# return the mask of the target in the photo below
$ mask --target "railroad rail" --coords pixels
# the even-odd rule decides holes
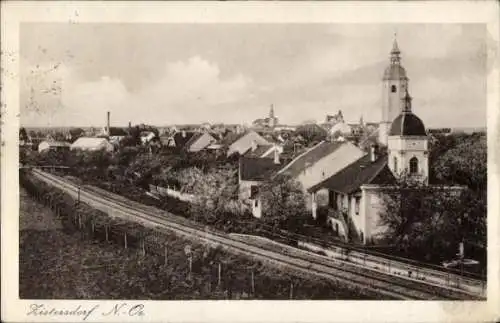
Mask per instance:
[[[363,289],[367,289],[380,295],[394,299],[418,299],[422,300],[439,299],[479,299],[481,298],[466,291],[453,288],[447,288],[427,282],[419,281],[364,268],[358,264],[336,259],[329,259],[314,253],[291,247],[287,245],[265,244],[245,241],[211,229],[201,224],[193,222],[159,209],[129,200],[123,197],[104,190],[88,186],[80,187],[57,176],[33,168],[32,173],[38,178],[65,191],[74,197],[79,197],[80,201],[88,204],[114,217],[121,217],[153,227],[160,231],[170,231],[211,244],[219,245],[233,252],[256,258],[265,262],[269,262],[301,272],[338,281]]]

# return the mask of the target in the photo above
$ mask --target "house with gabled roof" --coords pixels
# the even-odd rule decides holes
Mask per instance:
[[[271,144],[267,145],[252,146],[252,148],[243,155],[244,157],[255,158],[274,158],[276,152],[279,156],[283,151],[283,147],[279,145],[275,144]]]
[[[301,183],[305,193],[311,187],[317,184],[336,173],[348,165],[362,157],[365,153],[358,147],[348,141],[340,142],[322,141],[295,158],[281,169],[279,174],[285,174]]]
[[[262,215],[261,203],[259,197],[259,186],[265,181],[273,177],[273,176],[282,166],[276,153],[275,158],[243,157],[239,158],[239,199],[251,209],[252,213],[255,217],[260,218]]]
[[[102,151],[111,152],[114,150],[114,146],[105,138],[91,137],[79,137],[71,146],[71,150],[90,151]]]
[[[242,133],[230,133],[222,140],[222,144],[227,148],[227,156],[237,153],[243,155],[247,152],[254,147],[264,145],[270,145],[270,142],[261,136],[256,132],[252,130]]]
[[[369,154],[362,157],[328,178],[309,188],[308,192],[312,195],[311,202],[311,209],[313,218],[320,218],[321,223],[326,221],[336,234],[346,240],[354,239],[363,243],[372,236],[377,226],[370,222],[377,221],[372,215],[374,210],[370,208],[378,202],[378,196],[377,187],[396,183],[396,178],[388,166],[388,157],[386,153],[378,157],[378,149],[374,146]]]
[[[41,141],[38,145],[38,152],[55,151],[60,151],[69,150],[71,145],[69,142],[50,140],[43,140],[45,141]]]
[[[184,147],[187,151],[192,152],[196,152],[205,149],[210,146],[216,143],[217,140],[212,135],[207,132],[200,132],[193,134],[193,135],[186,143]]]

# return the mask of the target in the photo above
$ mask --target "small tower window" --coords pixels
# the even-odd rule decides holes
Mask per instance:
[[[398,161],[396,155],[393,159],[393,165],[394,173],[396,173],[397,175],[398,171]]]
[[[398,90],[397,89],[396,85],[392,85],[391,88],[391,92],[394,93]]]
[[[418,159],[416,157],[412,157],[410,160],[409,164],[410,168],[410,174],[414,174],[418,173]]]

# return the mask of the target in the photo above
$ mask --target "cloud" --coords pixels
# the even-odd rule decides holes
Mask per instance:
[[[240,75],[222,79],[219,66],[200,57],[193,57],[185,61],[165,63],[163,72],[159,78],[144,85],[136,92],[128,91],[122,80],[106,76],[94,81],[82,81],[77,77],[75,72],[67,69],[65,73],[49,73],[43,80],[43,84],[32,79],[27,80],[27,87],[34,89],[41,94],[40,90],[49,86],[52,79],[57,79],[58,89],[51,97],[40,95],[32,99],[37,102],[43,102],[42,114],[51,114],[50,119],[52,124],[77,124],[86,125],[95,124],[96,119],[104,121],[105,111],[111,111],[113,124],[124,125],[130,121],[134,123],[144,123],[161,124],[199,122],[221,119],[216,110],[218,106],[244,99],[250,95],[248,91],[251,86],[251,80]],[[30,124],[38,121],[33,113],[28,113],[23,116],[23,121]],[[24,91],[25,95],[31,91]]]

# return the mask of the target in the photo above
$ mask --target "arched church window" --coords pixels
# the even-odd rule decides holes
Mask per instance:
[[[391,88],[391,92],[394,93],[398,90],[397,89],[396,85],[392,85]]]
[[[396,156],[394,156],[393,161],[393,168],[395,173],[398,173],[398,161]]]
[[[409,164],[410,168],[410,174],[414,174],[418,173],[418,159],[416,157],[412,157],[410,160]]]

